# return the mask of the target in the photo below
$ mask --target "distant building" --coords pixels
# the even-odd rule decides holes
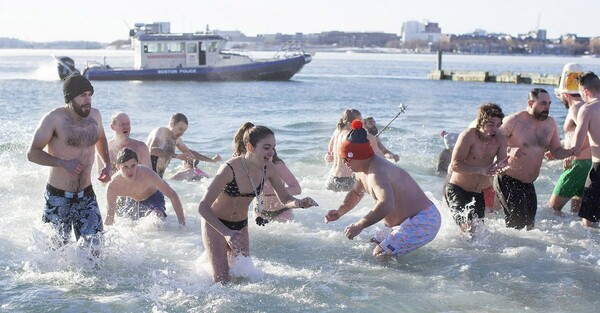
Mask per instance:
[[[419,41],[435,43],[439,42],[441,35],[441,29],[437,23],[433,23],[429,22],[426,24],[416,21],[409,21],[402,24],[402,38],[403,42]]]

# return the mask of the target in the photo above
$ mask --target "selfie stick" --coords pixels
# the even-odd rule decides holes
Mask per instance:
[[[407,107],[408,106],[402,103],[399,106],[400,110],[392,120],[383,128],[376,134],[376,137],[378,137],[383,131],[387,129],[392,122],[401,114],[405,112],[405,110]]]

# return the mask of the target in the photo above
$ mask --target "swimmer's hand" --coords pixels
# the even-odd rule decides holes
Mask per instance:
[[[351,240],[359,234],[363,229],[364,228],[357,223],[353,223],[346,227],[344,233],[347,238]]]
[[[563,161],[563,165],[564,169],[568,169],[572,168],[572,163],[575,158],[574,156],[572,156],[565,158]]]
[[[546,151],[548,152],[545,152],[544,156],[546,160],[555,160],[555,159],[551,152],[550,151]]]
[[[325,222],[327,223],[332,222],[338,220],[341,216],[338,210],[329,210],[325,217]]]
[[[395,163],[399,161],[399,157],[398,154],[393,153],[389,152],[385,154],[385,157],[388,159],[393,159]]]
[[[523,149],[519,148],[515,148],[514,151],[515,149],[513,156],[511,157],[515,157],[513,158],[518,159],[522,157],[527,155],[524,151],[523,153]]]
[[[244,243],[244,237],[240,231],[231,231],[230,235],[225,235],[224,238],[226,241],[228,245],[234,253],[235,254],[239,253],[239,252],[243,251]]]
[[[315,206],[318,206],[318,203],[311,198],[309,197],[305,197],[305,198],[298,200],[298,199],[294,201],[294,203],[295,207],[300,208],[307,208]]]
[[[222,157],[221,156],[217,154],[218,155],[216,155],[212,158],[212,162],[218,162],[222,161]]]
[[[98,178],[98,180],[104,183],[106,183],[110,181],[111,179],[111,169],[108,165],[107,167],[103,168]]]
[[[62,165],[63,168],[69,173],[74,176],[79,176],[81,173],[84,167],[82,163],[75,159],[71,160],[63,160]]]
[[[493,163],[485,169],[483,174],[486,176],[492,176],[506,172],[509,168],[508,162],[509,158],[509,156],[508,156],[504,159]]]

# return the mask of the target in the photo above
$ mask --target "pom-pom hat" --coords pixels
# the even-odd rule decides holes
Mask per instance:
[[[340,148],[340,156],[345,159],[349,160],[350,159],[364,160],[371,157],[375,154],[367,137],[367,131],[363,128],[363,124],[361,120],[357,119],[352,122],[352,129],[348,135],[346,139],[342,144]]]
[[[77,73],[75,73],[65,78],[63,86],[63,91],[65,103],[69,103],[72,99],[85,92],[90,90],[93,95],[94,89],[89,80],[85,77]]]

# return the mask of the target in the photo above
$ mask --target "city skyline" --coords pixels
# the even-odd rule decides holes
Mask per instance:
[[[581,3],[565,6],[566,1],[509,0],[494,2],[470,0],[457,0],[453,1],[435,0],[408,1],[402,0],[374,0],[370,1],[340,0],[321,1],[309,0],[294,2],[271,0],[241,1],[224,0],[214,1],[173,0],[166,2],[151,0],[142,3],[110,0],[100,2],[84,1],[75,2],[64,0],[44,1],[22,0],[0,0],[0,36],[38,42],[53,41],[76,41],[80,40],[106,42],[128,38],[128,29],[133,27],[135,23],[171,22],[171,32],[192,32],[204,30],[207,24],[213,29],[232,31],[237,30],[248,36],[278,33],[291,34],[299,32],[307,34],[331,31],[358,32],[383,32],[400,34],[403,23],[411,20],[422,22],[427,21],[438,23],[444,34],[463,34],[482,29],[490,33],[504,33],[514,36],[539,28],[547,30],[547,38],[557,38],[563,34],[574,33],[581,37],[598,37],[595,14],[600,11],[600,2]]]

